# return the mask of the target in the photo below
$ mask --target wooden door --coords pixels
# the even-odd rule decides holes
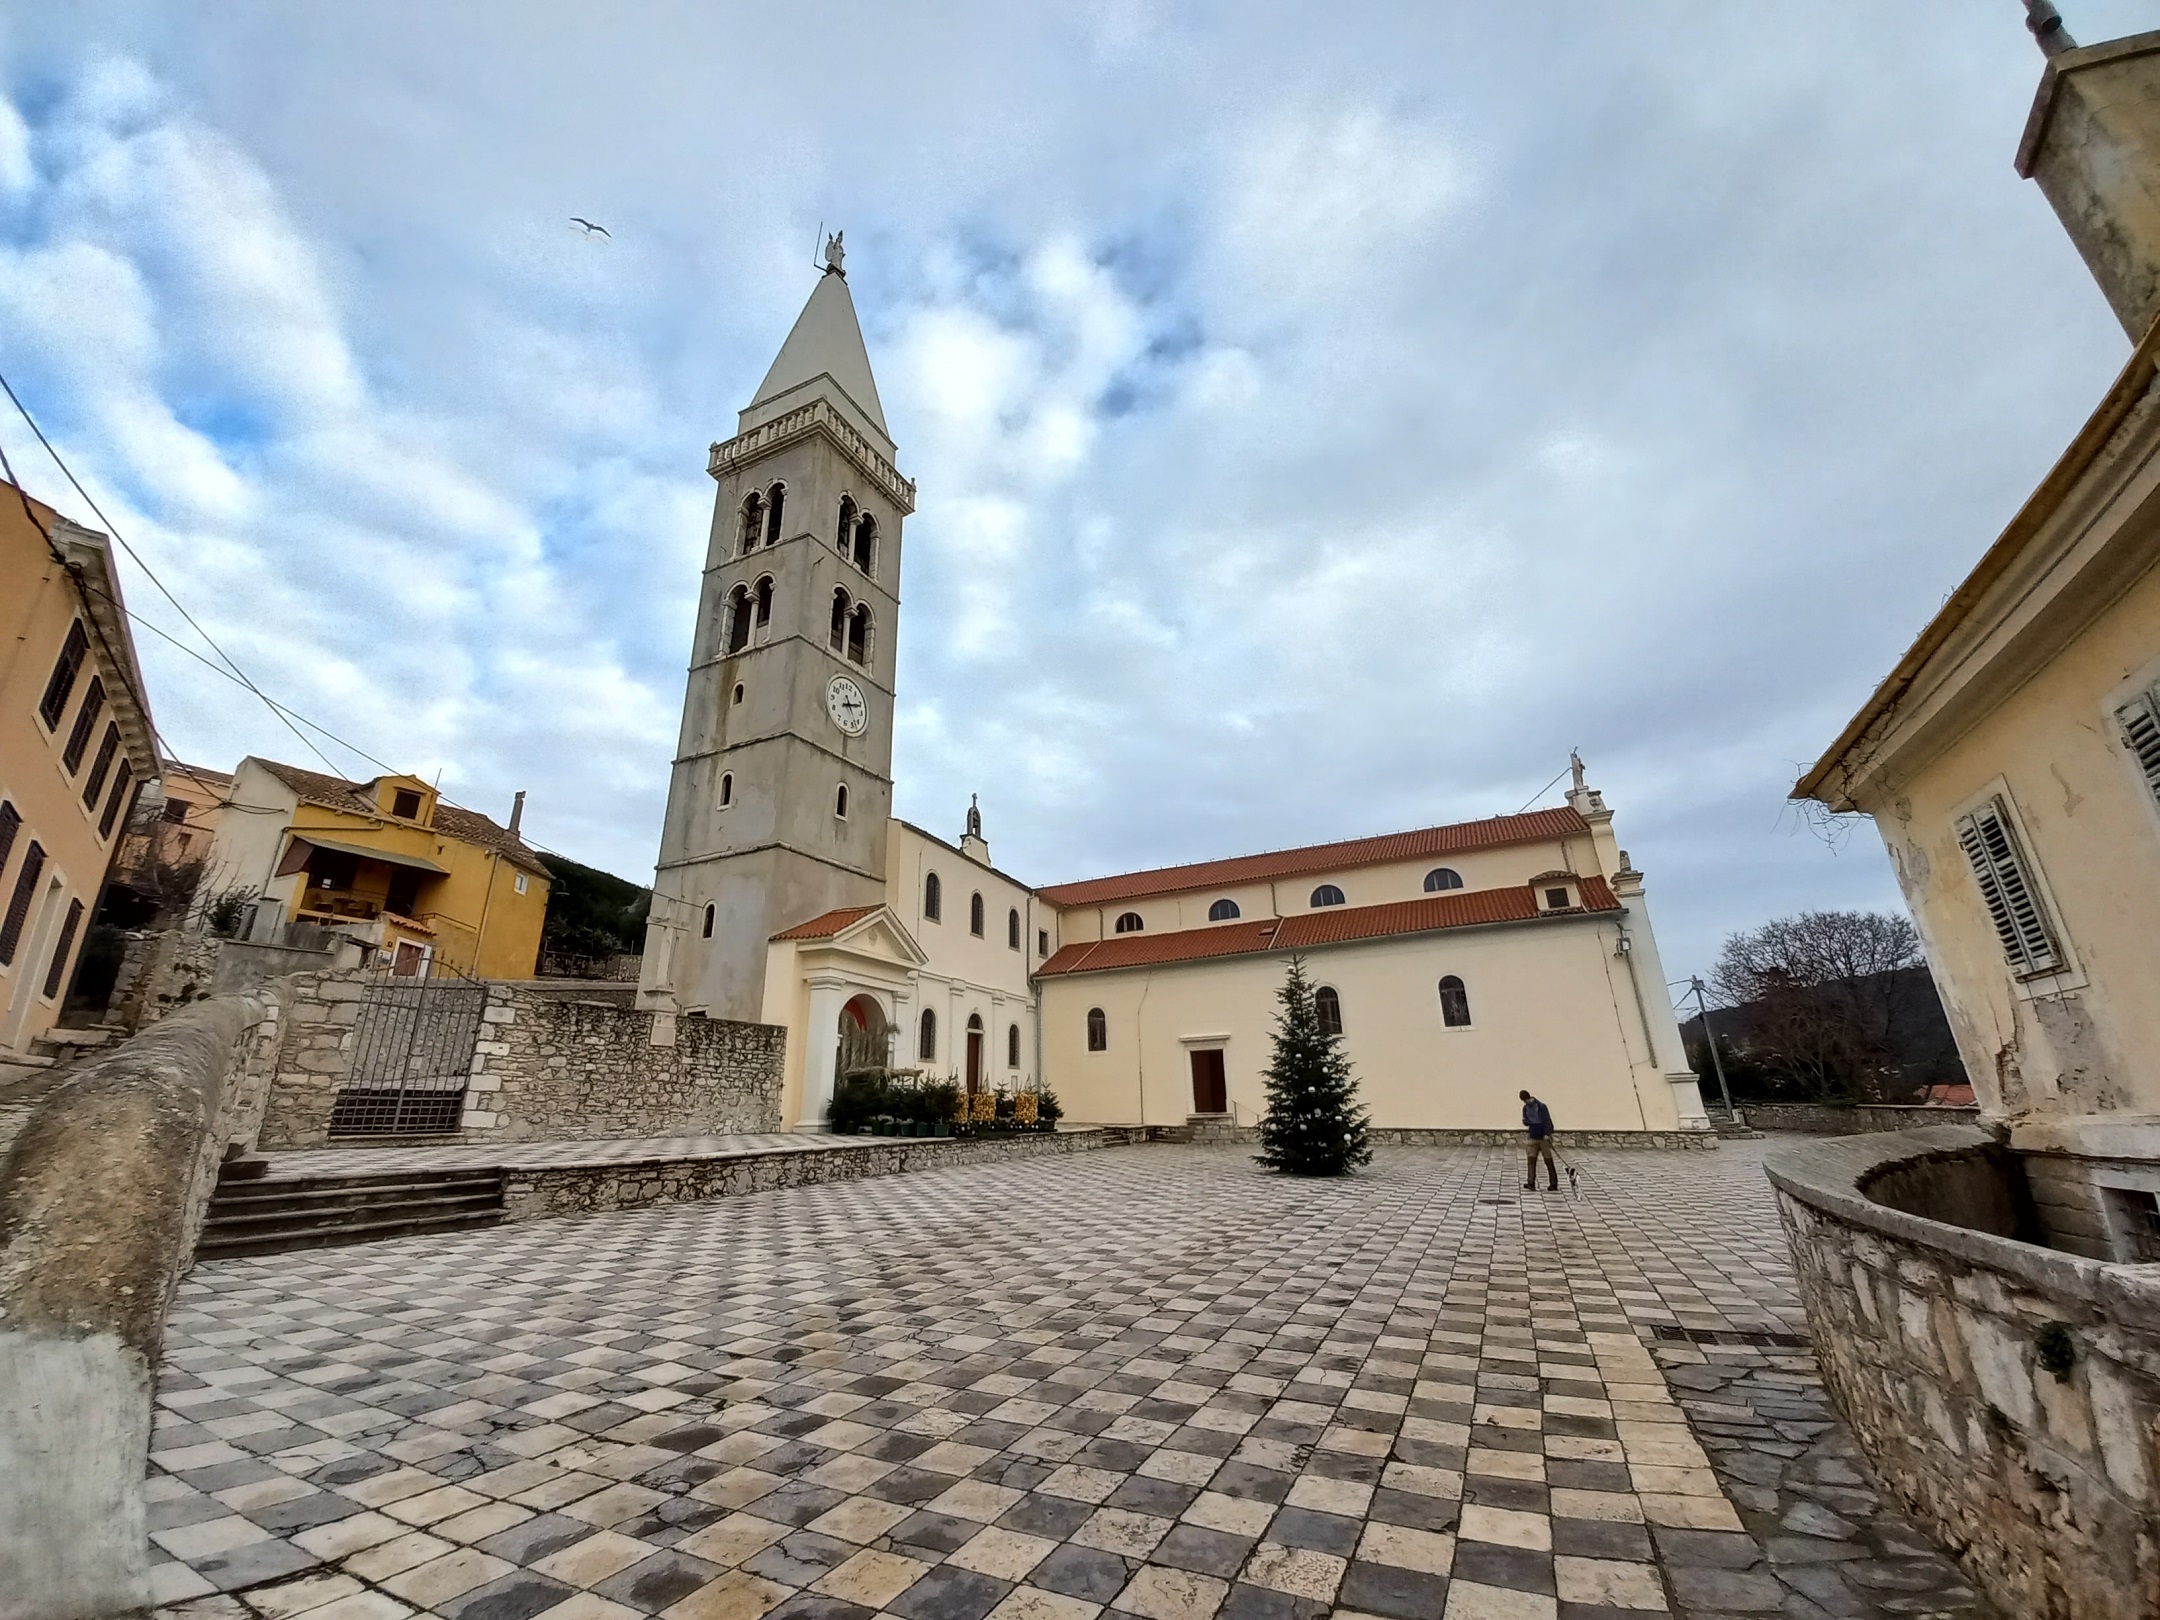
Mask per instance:
[[[1195,1050],[1190,1053],[1194,1099],[1193,1111],[1197,1114],[1220,1114],[1228,1112],[1223,1051],[1219,1049]]]
[[[984,1033],[979,1029],[973,1029],[967,1032],[966,1053],[966,1091],[971,1097],[981,1089],[983,1065],[983,1051]]]

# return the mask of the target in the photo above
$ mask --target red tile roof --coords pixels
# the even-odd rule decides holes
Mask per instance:
[[[1581,816],[1571,807],[1556,807],[1520,814],[1234,858],[1124,874],[1047,887],[1037,891],[1041,898],[1056,906],[1079,906],[1255,882],[1325,870],[1426,858],[1476,849],[1582,835],[1589,829]]]
[[[1133,933],[1061,948],[1037,971],[1044,976],[1166,964],[1235,955],[1282,952],[1446,929],[1535,920],[1542,915],[1528,886],[1448,893],[1361,907],[1331,907],[1278,919],[1264,919],[1161,934]],[[1583,907],[1559,915],[1618,911],[1620,904],[1604,878],[1595,876],[1580,879]]]
[[[449,805],[438,797],[432,830],[459,841],[495,851],[545,879],[552,876],[540,857],[515,835],[483,814]],[[381,813],[367,794],[367,785],[257,757],[255,761],[301,799],[355,815],[378,818]]]
[[[789,941],[831,938],[881,908],[876,905],[866,906],[837,908],[770,936],[771,941]]]

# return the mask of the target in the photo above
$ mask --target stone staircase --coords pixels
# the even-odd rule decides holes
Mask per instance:
[[[1762,1138],[1765,1134],[1749,1125],[1742,1111],[1728,1113],[1719,1105],[1706,1104],[1705,1109],[1714,1131],[1721,1139],[1738,1140]]]
[[[195,1256],[198,1260],[267,1254],[493,1226],[504,1220],[502,1172],[498,1169],[405,1170],[267,1177],[267,1160],[242,1158],[223,1165]]]

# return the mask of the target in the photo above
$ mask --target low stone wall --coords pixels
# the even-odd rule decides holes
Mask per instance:
[[[1622,1148],[1708,1151],[1717,1149],[1720,1141],[1713,1131],[1641,1131],[1561,1130],[1554,1135],[1555,1151],[1562,1155],[1575,1148]],[[1370,1129],[1368,1139],[1374,1146],[1493,1147],[1524,1148],[1526,1138],[1520,1129],[1374,1128]],[[1217,1116],[1207,1116],[1207,1125],[1144,1126],[1148,1141],[1244,1146],[1259,1142],[1257,1125],[1225,1126]],[[1136,1130],[1142,1127],[1103,1127]]]
[[[77,1065],[33,1113],[0,1164],[0,1573],[0,1611],[11,1620],[76,1620],[137,1612],[148,1603],[144,1487],[154,1379],[170,1297],[192,1254],[226,1144],[252,1137],[276,1049],[281,1017],[274,992],[204,1001]]]
[[[1099,1130],[1075,1130],[989,1139],[915,1138],[872,1138],[843,1148],[809,1147],[703,1158],[682,1157],[564,1166],[513,1166],[503,1173],[506,1218],[513,1221],[567,1214],[634,1208],[653,1204],[694,1202],[751,1192],[957,1166],[1085,1152],[1113,1145],[1110,1134]]]
[[[2156,1438],[2160,1438],[2160,1280],[2151,1270],[2061,1253],[2004,1235],[2025,1220],[2015,1176],[1976,1198],[1976,1189],[2007,1170],[1993,1137],[1972,1126],[1941,1127],[1774,1147],[1767,1156],[1825,1381],[1866,1452],[1902,1506],[1937,1536],[2004,1614],[2050,1616],[2160,1614],[2160,1503],[2155,1494]]]
[[[469,1067],[458,1140],[480,1143],[774,1132],[778,1128],[786,1031],[778,1026],[654,1015],[608,995],[587,1000],[555,984],[490,982]],[[362,973],[301,974],[288,980],[289,1024],[261,1134],[263,1148],[286,1150],[325,1146],[337,1090],[351,1072],[369,976]],[[347,1145],[366,1146],[365,1139],[340,1138]]]
[[[1913,1105],[1741,1104],[1737,1108],[1748,1124],[1759,1131],[1835,1135],[1914,1129],[1945,1124],[1968,1124],[1978,1122],[1977,1107],[1938,1107]]]

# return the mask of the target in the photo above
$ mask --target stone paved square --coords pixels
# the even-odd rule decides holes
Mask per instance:
[[[840,1183],[421,1239],[208,1263],[189,1275],[172,1314],[152,1452],[151,1523],[159,1601],[193,1615],[575,1620],[624,1615],[1031,1620],[1358,1615],[1418,1617],[1980,1613],[1947,1565],[1920,1541],[1861,1534],[1881,1506],[1845,1462],[1814,1460],[1831,1434],[1756,1143],[1710,1153],[1576,1152],[1577,1191],[1525,1193],[1516,1156],[1501,1150],[1386,1148],[1365,1175],[1330,1183],[1273,1178],[1237,1149],[1153,1145]],[[1824,1473],[1792,1483],[1782,1457]]]

